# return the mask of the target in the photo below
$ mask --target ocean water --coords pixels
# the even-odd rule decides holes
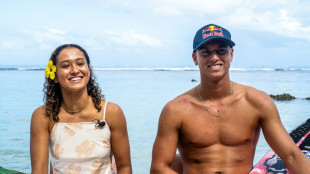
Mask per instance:
[[[96,68],[94,72],[98,83],[101,88],[103,93],[108,101],[116,103],[121,106],[126,116],[131,149],[131,155],[134,174],[144,174],[149,172],[151,160],[152,146],[156,135],[158,120],[161,111],[165,104],[170,100],[200,83],[199,71],[192,68],[148,68],[132,69],[116,68],[112,69]],[[7,168],[16,170],[27,173],[31,173],[30,155],[29,151],[30,133],[30,122],[32,113],[34,109],[43,104],[43,93],[44,71],[39,68],[28,68],[24,69],[20,68],[6,68],[0,67],[0,145],[0,166]],[[289,93],[298,99],[290,101],[274,101],[280,113],[282,122],[288,132],[310,117],[310,100],[305,100],[306,97],[310,97],[310,69],[272,69],[264,68],[250,69],[232,68],[230,72],[232,81],[251,86],[264,91],[269,94],[276,94]],[[255,164],[270,148],[264,139],[262,133],[256,149],[254,161]],[[192,79],[198,80],[192,83]]]

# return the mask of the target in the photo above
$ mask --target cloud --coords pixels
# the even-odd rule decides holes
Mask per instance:
[[[99,41],[95,39],[90,37],[85,37],[87,38],[82,38],[81,41],[86,46],[89,48],[97,50],[101,50],[105,49],[105,48],[104,44],[100,43]]]
[[[103,42],[107,45],[105,46],[111,47],[118,48],[122,50],[131,49],[135,49],[154,48],[159,48],[164,47],[164,44],[159,40],[155,39],[150,36],[146,34],[140,34],[136,32],[133,30],[118,32],[111,31],[109,30],[105,30],[102,35]]]
[[[37,49],[44,50],[50,50],[54,48],[54,45],[58,45],[60,44],[67,43],[69,39],[68,38],[66,32],[61,30],[55,29],[37,28],[35,29],[31,28],[27,28],[29,29],[11,31],[14,33],[10,33],[9,37],[7,37],[1,41],[0,46],[1,48],[6,49],[28,50],[33,50]]]
[[[304,15],[309,13],[309,8],[304,8],[310,6],[310,2],[298,0],[290,1],[292,0],[275,0],[271,1],[267,0],[260,1],[244,0],[223,0],[219,1],[217,0],[197,0],[193,1],[189,0],[154,0],[153,3],[154,9],[154,13],[167,16],[180,16],[198,20],[206,20],[212,22],[225,23],[228,25],[237,29],[242,28],[243,30],[262,31],[273,33],[276,35],[284,36],[294,38],[310,40],[310,25],[308,25],[308,15]],[[212,21],[213,18],[217,21]]]
[[[176,14],[181,15],[181,14],[185,15],[192,14],[198,15],[196,14],[211,14],[223,16],[229,13],[238,7],[238,5],[242,3],[242,0],[233,0],[235,1],[227,0],[220,0],[222,1],[214,0],[194,0],[196,1],[188,0],[154,0],[153,2],[153,6],[155,7],[154,11],[159,14],[165,15],[169,14],[168,10],[171,10],[171,15],[175,15]]]
[[[11,40],[9,41],[1,41],[0,44],[0,48],[5,49],[13,49],[20,50],[25,49],[25,44],[19,41]]]
[[[67,41],[66,34],[66,32],[58,29],[48,29],[42,28],[44,29],[39,29],[31,31],[29,30],[25,30],[22,32],[29,36],[35,41],[38,43],[43,43],[52,42],[63,43]]]
[[[166,6],[164,7],[159,7],[155,9],[154,10],[155,13],[160,15],[169,16],[178,16],[182,15],[182,13],[179,9],[171,7]]]
[[[281,9],[281,3],[272,3],[274,4],[269,4],[269,6],[262,9],[259,4],[253,4],[251,8],[240,8],[233,13],[229,18],[230,24],[235,26],[235,28],[241,27],[239,28],[255,31],[261,31],[273,33],[277,35],[294,38],[303,39],[310,41],[310,26],[306,23],[302,23],[302,19],[297,12],[299,7],[293,6],[289,4],[283,3]],[[272,7],[280,6],[280,8],[272,8]]]
[[[157,39],[153,38],[147,34],[142,34],[138,33],[133,30],[117,32],[108,30],[106,30],[102,33],[95,34],[96,38],[91,34],[84,33],[84,35],[71,32],[70,33],[62,30],[57,29],[53,29],[39,28],[41,29],[24,30],[18,33],[19,37],[15,39],[8,39],[0,41],[0,47],[4,49],[33,49],[50,50],[59,45],[67,43],[75,43],[80,44],[88,48],[97,50],[110,49],[116,48],[118,50],[138,50],[151,48],[164,48],[165,46],[162,41]],[[28,42],[21,42],[25,40]]]

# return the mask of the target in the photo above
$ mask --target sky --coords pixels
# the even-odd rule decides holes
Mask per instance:
[[[195,67],[191,57],[193,38],[197,30],[203,26],[211,23],[219,25],[229,30],[235,43],[232,67],[310,67],[310,1],[304,0],[171,0],[42,0],[10,0],[0,2],[0,66],[13,66],[18,65],[22,66],[45,67],[53,50],[60,45],[67,43],[75,43],[85,48],[89,55],[93,67]]]

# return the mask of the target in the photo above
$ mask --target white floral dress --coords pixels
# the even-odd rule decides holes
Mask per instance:
[[[66,123],[59,122],[55,123],[50,135],[50,156],[53,173],[54,174],[115,174],[111,166],[111,156],[112,154],[110,140],[111,134],[110,129],[107,123],[102,127],[96,127],[96,122],[88,122]],[[105,121],[106,107],[108,102],[106,102],[104,107],[103,116],[103,120],[100,121]]]

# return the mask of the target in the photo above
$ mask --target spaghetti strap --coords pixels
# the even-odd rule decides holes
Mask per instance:
[[[109,174],[111,170],[111,168],[110,168],[106,170],[104,174]]]
[[[105,120],[106,113],[106,109],[108,101],[105,102],[104,111],[102,112],[104,112],[103,116],[103,120]]]

